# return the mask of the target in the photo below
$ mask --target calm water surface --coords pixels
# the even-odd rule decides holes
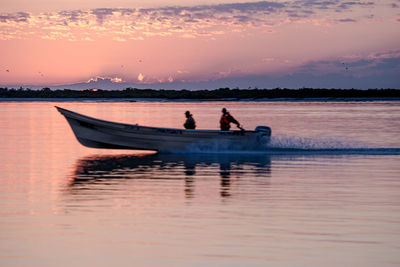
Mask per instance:
[[[129,103],[35,102],[0,102],[0,266],[282,266],[400,266],[400,102],[295,103],[207,102],[182,103],[142,102]],[[56,105],[102,119],[144,125],[181,128],[184,121],[184,111],[189,110],[194,114],[199,129],[217,129],[221,107],[225,106],[248,129],[254,129],[258,125],[269,125],[273,132],[272,147],[282,153],[230,151],[220,151],[215,147],[178,154],[156,154],[152,152],[121,150],[99,150],[82,147],[76,140],[66,121],[55,109]]]

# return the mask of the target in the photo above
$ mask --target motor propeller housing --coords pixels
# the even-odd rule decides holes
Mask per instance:
[[[261,143],[268,143],[270,141],[270,137],[272,132],[270,127],[266,126],[257,126],[255,129],[256,132],[258,132],[257,137],[257,141]]]

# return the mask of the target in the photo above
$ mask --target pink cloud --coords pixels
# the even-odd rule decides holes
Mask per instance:
[[[30,35],[42,35],[48,38],[52,35],[45,28],[49,26],[61,26],[68,27],[68,31],[75,36],[66,36],[65,38],[71,40],[84,39],[88,37],[93,40],[98,36],[105,36],[114,33],[114,38],[119,41],[130,39],[147,38],[140,32],[148,32],[147,36],[164,36],[173,35],[177,37],[200,36],[207,32],[211,35],[218,30],[229,31],[233,28],[244,27],[270,27],[294,22],[299,20],[320,19],[333,22],[354,22],[358,19],[354,17],[342,18],[337,18],[337,13],[351,12],[356,9],[374,6],[374,2],[352,2],[339,0],[335,1],[270,2],[266,1],[228,4],[189,6],[172,6],[168,7],[140,9],[132,8],[99,8],[88,10],[74,10],[44,13],[36,15],[23,12],[0,15],[0,36],[6,36],[8,31],[14,31],[22,26],[17,24],[23,23],[28,24],[23,26],[25,30],[7,38],[25,38]],[[63,34],[58,36],[63,39]],[[181,34],[176,30],[180,30]]]

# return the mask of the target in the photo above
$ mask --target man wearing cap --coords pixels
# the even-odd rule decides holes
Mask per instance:
[[[186,111],[185,114],[186,118],[187,118],[184,124],[185,129],[195,129],[196,127],[195,121],[193,117],[192,117],[193,115],[189,112],[191,111]]]

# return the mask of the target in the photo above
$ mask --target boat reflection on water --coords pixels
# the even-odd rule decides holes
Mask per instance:
[[[232,178],[237,180],[244,176],[249,176],[257,178],[266,178],[270,177],[271,169],[271,163],[269,155],[221,154],[141,154],[137,155],[132,155],[92,156],[83,158],[78,161],[75,168],[70,185],[70,189],[75,191],[80,189],[89,190],[91,186],[98,189],[101,184],[105,185],[128,179],[133,180],[158,180],[156,182],[172,180],[184,180],[184,187],[185,195],[188,199],[194,196],[195,184],[196,179],[211,179],[214,181],[217,176],[220,180],[220,193],[221,197],[229,197],[231,188]]]

